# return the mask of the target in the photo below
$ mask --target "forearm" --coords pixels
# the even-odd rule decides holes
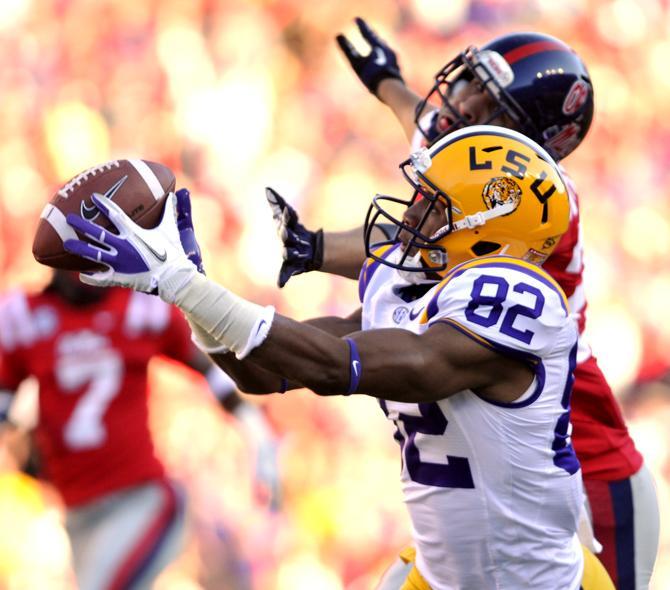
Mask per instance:
[[[362,265],[365,259],[365,248],[363,240],[363,227],[358,227],[351,230],[340,232],[324,232],[323,263],[319,271],[357,280]]]
[[[250,394],[267,394],[280,392],[298,387],[298,385],[292,385],[280,375],[267,370],[252,361],[250,357],[240,360],[235,357],[234,353],[215,353],[210,355],[211,360],[230,376],[235,382],[240,391]]]
[[[265,370],[282,375],[290,382],[309,389],[320,395],[339,394],[348,392],[350,380],[349,355],[349,346],[345,340],[308,323],[299,322],[283,316],[276,314],[270,331],[266,340],[249,354],[248,359]]]
[[[436,395],[444,397],[444,382],[453,380],[451,367],[438,353],[440,346],[433,346],[431,339],[425,340],[424,353],[418,353],[418,336],[404,329],[359,331],[345,339],[310,324],[293,320],[275,313],[272,308],[264,308],[238,297],[223,287],[197,274],[178,295],[175,302],[216,341],[236,354],[236,361],[229,357],[221,359],[223,368],[236,379],[240,379],[240,387],[245,390],[239,362],[253,363],[264,370],[322,395],[341,394],[359,392],[382,398],[402,400],[411,393],[411,402],[418,395],[421,402]],[[348,340],[356,341],[360,346],[352,345]],[[278,390],[275,384],[271,389]]]
[[[237,396],[232,394],[232,387],[226,387],[225,379],[230,379],[239,390],[253,394],[265,394],[286,390],[281,377],[268,372],[248,361],[240,361],[227,348],[217,341],[190,316],[185,314],[192,331],[192,339],[199,349],[198,354],[194,354],[188,363],[191,367],[205,376],[213,392],[222,403]],[[235,405],[233,400],[228,411]]]
[[[240,361],[231,353],[211,355],[212,360],[236,381],[239,388],[246,393],[261,394],[290,390],[305,386],[300,383],[290,381],[282,373],[278,374],[268,370],[253,362],[253,354]],[[359,330],[360,326],[360,313],[357,312],[347,319],[333,316],[321,317],[308,320],[304,323],[338,338]]]
[[[307,387],[319,392],[321,387],[320,382],[320,376],[324,375],[328,379],[323,370],[323,363],[332,362],[329,354],[323,355],[320,350],[321,342],[329,336],[337,339],[331,341],[331,345],[325,345],[326,352],[330,353],[333,346],[341,346],[340,338],[360,330],[360,309],[347,318],[343,318],[331,316],[315,318],[299,323],[285,317],[289,332],[283,327],[279,327],[273,322],[274,331],[281,331],[276,340],[284,338],[287,343],[278,345],[271,342],[269,346],[279,347],[291,350],[295,342],[307,342],[307,354],[314,353],[313,359],[303,357],[304,351],[299,352],[297,356],[301,361],[298,367],[300,374],[296,374],[291,371],[287,373],[291,378],[286,378],[285,389],[293,389],[300,386]],[[314,370],[317,377],[314,382],[306,383],[312,376],[309,372],[313,369],[307,368],[303,373],[302,360],[315,365]],[[267,357],[271,359],[278,355],[278,350],[273,350]],[[300,335],[294,337],[291,330],[299,331]],[[307,326],[318,331],[309,330],[304,331]],[[257,364],[259,370],[267,372]],[[252,352],[250,359],[256,358]],[[294,357],[291,353],[288,358]],[[282,376],[286,372],[282,370]]]
[[[361,324],[361,310],[359,309],[348,318],[344,318],[333,316],[328,316],[311,319],[303,322],[337,337],[343,337],[347,335],[360,330]]]
[[[234,385],[245,393],[256,394],[264,394],[284,391],[301,387],[301,385],[289,382],[285,377],[267,370],[247,358],[240,360],[233,353],[226,350],[197,324],[187,316],[195,337],[194,341],[205,350],[209,349],[209,359],[200,353],[195,355],[189,363],[191,367],[200,372],[210,380],[209,375],[215,371],[217,376],[234,381]],[[329,316],[314,318],[304,322],[330,334],[340,337],[360,329],[360,309],[347,318]],[[227,391],[226,400],[238,397],[233,393]],[[221,387],[215,387],[210,382],[210,386],[216,394]],[[218,368],[214,369],[209,360],[215,363]]]
[[[426,370],[433,365],[432,359],[421,353],[418,344],[420,336],[403,329],[389,329],[362,331],[350,334],[358,355],[357,377],[353,375],[350,347],[346,340],[324,335],[322,331],[282,316],[276,316],[271,330],[265,342],[248,356],[261,366],[284,373],[290,380],[300,382],[305,387],[320,395],[347,394],[352,388],[352,380],[358,381],[354,393],[365,394],[376,398],[410,402],[434,401],[456,391],[456,383],[446,362],[436,369]]]
[[[416,129],[415,116],[416,118],[416,108],[422,98],[411,90],[400,80],[389,78],[380,83],[377,94],[378,98],[391,109],[402,127],[409,142],[411,142]]]
[[[339,232],[324,232],[323,263],[319,271],[358,280],[360,271],[366,257],[363,230],[362,226],[347,231]],[[372,231],[372,242],[386,240],[387,236],[375,226]]]

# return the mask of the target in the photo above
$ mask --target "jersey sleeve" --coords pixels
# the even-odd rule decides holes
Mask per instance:
[[[5,352],[0,352],[0,393],[5,393],[12,392],[17,389],[20,384],[26,376],[21,369],[22,365],[19,358],[16,354],[11,355]]]
[[[179,308],[172,306],[170,308],[170,319],[166,331],[163,335],[164,346],[163,353],[167,356],[180,362],[186,363],[192,358],[195,348],[191,339],[191,329]]]
[[[158,297],[138,292],[131,292],[125,317],[127,335],[134,337],[144,336],[157,343],[155,349],[158,354],[162,354],[180,362],[188,362],[193,355],[194,347],[191,341],[191,333],[188,324],[180,311],[175,307],[164,302]]]
[[[0,389],[15,390],[29,374],[25,368],[24,355],[30,353],[29,349],[36,339],[36,330],[25,294],[21,292],[13,292],[0,298]]]
[[[538,267],[517,259],[505,257],[491,257],[468,262],[455,268],[440,284],[426,308],[421,321],[432,325],[437,322],[445,322],[487,347],[512,356],[529,360],[535,360],[548,356],[560,342],[567,346],[566,335],[576,337],[568,309],[567,301],[564,294],[556,282]]]
[[[579,201],[575,185],[562,167],[561,171],[567,187],[570,205],[570,217],[568,229],[561,237],[554,250],[544,264],[542,268],[556,280],[569,298],[573,295],[578,286],[582,283],[583,263],[583,247],[580,226]]]

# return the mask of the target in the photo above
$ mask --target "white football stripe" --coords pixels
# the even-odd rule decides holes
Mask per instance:
[[[50,224],[63,242],[68,239],[79,239],[74,229],[67,224],[65,216],[59,209],[48,203],[44,208],[40,216]]]
[[[164,194],[164,190],[157,177],[148,165],[142,159],[130,159],[128,160],[141,176],[151,191],[156,200],[160,199]]]

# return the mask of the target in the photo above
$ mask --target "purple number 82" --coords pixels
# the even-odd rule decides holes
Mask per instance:
[[[535,300],[533,307],[518,304],[510,306],[503,315],[504,309],[503,304],[506,300],[509,289],[509,283],[502,277],[487,275],[483,275],[474,280],[471,295],[471,299],[465,311],[465,315],[468,320],[483,327],[490,327],[496,325],[503,316],[499,332],[528,344],[529,344],[535,333],[529,329],[521,330],[514,327],[515,320],[520,316],[536,319],[540,316],[544,308],[545,298],[540,290],[526,283],[517,283],[512,290],[520,294],[528,293],[534,296]],[[495,286],[495,293],[486,295],[482,294],[486,285]]]

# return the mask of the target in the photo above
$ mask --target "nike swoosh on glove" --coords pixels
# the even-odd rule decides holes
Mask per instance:
[[[379,85],[384,79],[394,78],[404,83],[401,73],[396,54],[368,25],[362,18],[357,17],[355,21],[362,37],[371,46],[368,55],[361,55],[345,35],[341,34],[336,36],[336,41],[356,74],[370,92],[377,95]]]
[[[95,286],[121,286],[148,293],[159,294],[165,301],[172,303],[180,289],[187,284],[190,278],[197,270],[195,266],[187,257],[181,244],[176,218],[176,197],[174,193],[169,193],[160,223],[154,229],[145,229],[136,224],[116,203],[98,194],[93,194],[92,199],[96,206],[117,230],[118,235],[74,214],[68,214],[66,219],[68,224],[85,236],[85,240],[65,240],[64,249],[71,254],[108,266],[106,270],[93,273],[80,273],[80,281]]]

